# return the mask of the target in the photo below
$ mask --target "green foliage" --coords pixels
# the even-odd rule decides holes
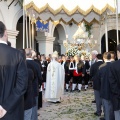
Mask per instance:
[[[93,24],[89,25],[85,23],[86,32],[88,32],[88,36],[90,39],[91,33],[92,25]]]

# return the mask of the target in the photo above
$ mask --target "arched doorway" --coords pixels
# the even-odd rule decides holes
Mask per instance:
[[[18,49],[22,49],[23,47],[23,16],[21,16],[17,23],[17,27],[16,28],[19,32],[19,33],[16,40],[16,48]]]
[[[18,21],[17,24],[16,28],[19,32],[19,33],[16,40],[16,48],[19,49],[23,48],[23,16],[21,16]],[[27,17],[27,26],[28,40],[29,40],[29,22],[29,17]],[[26,25],[25,28],[25,49],[27,47],[26,34]],[[30,46],[30,41],[29,41],[28,42],[28,47],[30,47],[29,44]],[[36,44],[35,42],[34,48],[36,48]],[[36,35],[35,29],[34,32]],[[25,22],[26,24],[26,19]],[[31,27],[32,27],[32,26],[31,25]],[[34,26],[34,28],[35,28],[35,27]]]
[[[116,51],[117,41],[117,39],[116,30],[111,30],[109,31],[108,32],[108,51]],[[106,51],[106,45],[105,38],[105,34],[104,34],[101,40],[101,53],[107,52]],[[120,30],[119,32],[119,42],[120,40]]]
[[[61,47],[60,44],[64,40],[66,39],[66,36],[65,36],[65,31],[63,27],[61,24],[59,24],[55,27],[55,29],[54,29],[54,34],[53,35],[55,37],[55,40],[53,44],[53,51],[57,51],[59,54],[61,54]],[[60,41],[61,41],[61,42]]]

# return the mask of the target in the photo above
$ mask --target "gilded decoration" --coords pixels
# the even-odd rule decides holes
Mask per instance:
[[[82,20],[78,22],[73,19],[73,18],[69,21],[67,22],[63,19],[61,18],[60,20],[56,21],[55,21],[51,18],[49,18],[49,19],[45,21],[41,20],[41,18],[39,16],[36,20],[40,20],[41,23],[45,24],[50,21],[55,25],[60,24],[60,22],[62,22],[67,25],[68,25],[73,22],[74,23],[78,25],[79,25],[83,22],[84,22],[88,25],[91,25],[93,23],[99,23],[99,21],[94,18],[93,19],[92,21],[88,22],[84,19],[82,19]],[[37,21],[35,21],[35,22],[36,22]]]
[[[60,7],[59,8],[55,10],[50,7],[48,3],[44,6],[40,8],[39,8],[35,5],[33,1],[23,7],[27,8],[26,9],[26,10],[30,8],[33,8],[36,12],[41,13],[45,11],[47,9],[54,15],[56,15],[60,13],[62,11],[63,11],[69,16],[71,16],[77,12],[77,11],[81,14],[85,16],[91,12],[92,11],[93,11],[98,14],[100,15],[108,9],[113,12],[115,12],[115,8],[114,8],[108,4],[105,5],[102,10],[97,9],[93,4],[89,9],[85,11],[83,10],[78,6],[76,6],[73,10],[69,11],[64,5],[60,5],[62,6]]]

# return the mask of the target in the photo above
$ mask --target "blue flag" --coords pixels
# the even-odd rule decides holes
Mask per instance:
[[[36,23],[36,31],[45,32],[49,32],[49,23],[44,24],[38,20]]]

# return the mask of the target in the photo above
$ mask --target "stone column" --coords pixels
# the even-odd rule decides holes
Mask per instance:
[[[65,40],[58,40],[59,45],[60,43],[61,49],[61,54],[65,54],[66,53],[66,49],[63,44],[63,41]]]
[[[8,36],[8,41],[11,42],[11,47],[16,48],[16,38],[19,32],[20,31],[7,30]]]
[[[106,46],[106,52],[108,52],[108,30],[107,19],[107,15],[106,13],[105,20],[105,34]]]
[[[53,42],[55,39],[55,37],[49,37],[43,32],[37,32],[37,34],[36,39],[39,44],[39,51],[41,54],[45,54],[47,57],[48,55],[53,53]]]

